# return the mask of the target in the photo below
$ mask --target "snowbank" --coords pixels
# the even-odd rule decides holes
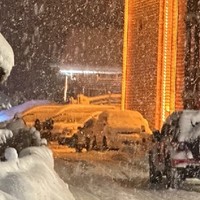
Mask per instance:
[[[61,180],[54,170],[54,162],[51,150],[46,147],[42,146],[43,147],[32,147],[22,150],[17,161],[15,159],[0,163],[0,199],[3,200],[38,200],[74,200],[73,196],[69,190],[68,185]]]
[[[0,111],[0,122],[2,122],[7,121],[12,119],[16,113],[21,113],[28,109],[29,109],[36,106],[42,105],[46,105],[50,103],[48,100],[33,100],[29,101],[17,106],[15,106],[7,110],[4,110]]]
[[[0,68],[2,68],[5,74],[5,76],[4,74],[1,80],[2,82],[6,80],[10,74],[11,71],[13,66],[14,66],[14,54],[12,49],[8,42],[6,40],[0,32]]]

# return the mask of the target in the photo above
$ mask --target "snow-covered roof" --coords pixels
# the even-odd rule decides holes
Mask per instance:
[[[11,47],[7,41],[6,40],[0,32],[0,66],[3,70],[5,73],[5,75],[3,76],[1,81],[5,81],[8,77],[9,76],[13,66],[14,66],[14,53]]]

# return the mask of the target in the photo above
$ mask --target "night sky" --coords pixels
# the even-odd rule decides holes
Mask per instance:
[[[60,80],[58,73],[58,69],[53,69],[49,67],[51,63],[78,64],[84,67],[89,68],[95,66],[101,66],[108,70],[112,67],[116,67],[121,71],[122,57],[123,16],[123,0],[64,0],[0,0],[0,30],[12,46],[15,54],[15,66],[5,88],[1,86],[5,92],[11,94],[16,93],[15,96],[24,96],[28,99],[35,98],[45,98],[54,95]]]
[[[35,98],[46,98],[44,97],[54,98],[58,89],[59,82],[63,82],[58,73],[58,69],[53,69],[49,67],[51,63],[55,63],[78,64],[87,67],[99,66],[104,67],[109,70],[110,67],[118,67],[121,71],[122,58],[123,14],[123,0],[61,0],[0,0],[0,30],[12,46],[15,54],[15,66],[7,83],[6,87],[2,87],[2,90],[11,95],[18,96],[22,96],[28,99]]]

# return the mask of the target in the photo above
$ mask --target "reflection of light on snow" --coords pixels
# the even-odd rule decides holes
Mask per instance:
[[[111,71],[98,71],[84,70],[60,70],[61,73],[66,75],[75,74],[121,74],[121,72]]]
[[[11,120],[14,116],[17,113],[21,113],[26,110],[35,106],[49,104],[50,102],[46,100],[32,100],[30,101],[29,101],[17,106],[15,106],[7,110],[4,110],[0,111],[0,122],[5,122],[3,121]]]
[[[11,119],[10,118],[8,115],[4,114],[0,114],[0,122],[3,122]]]

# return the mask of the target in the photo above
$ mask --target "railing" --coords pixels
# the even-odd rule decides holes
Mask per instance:
[[[121,94],[105,94],[107,95],[103,95],[92,97],[87,97],[83,95],[79,95],[78,99],[78,103],[81,104],[87,104],[104,105],[114,105],[112,104],[116,105],[120,105],[121,101]]]

